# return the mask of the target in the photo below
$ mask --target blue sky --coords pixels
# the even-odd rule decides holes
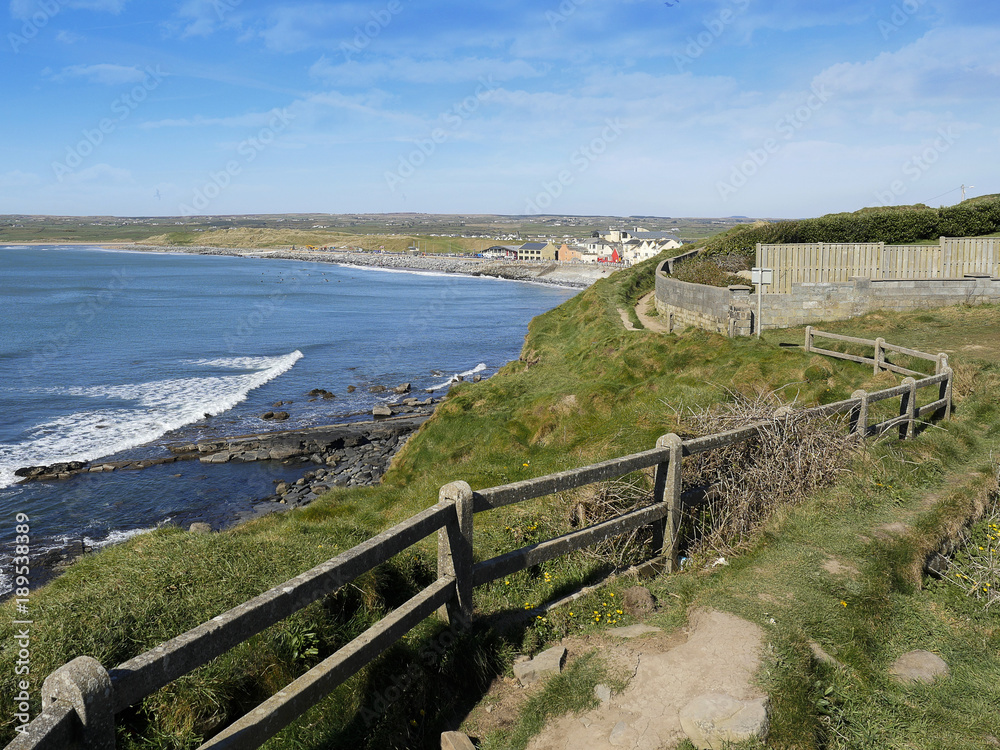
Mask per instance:
[[[992,0],[842,0],[836,3],[748,0],[575,0],[290,2],[281,4],[239,0],[10,0],[0,44],[5,137],[0,140],[0,213],[148,215],[318,212],[546,213],[679,216],[808,216],[881,204],[949,205],[961,199],[960,184],[975,185],[968,195],[1000,192],[1000,7]]]

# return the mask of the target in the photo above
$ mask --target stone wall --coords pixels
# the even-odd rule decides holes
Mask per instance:
[[[845,283],[793,284],[791,294],[764,294],[761,315],[763,329],[789,327],[823,321],[844,320],[878,310],[906,311],[962,304],[1000,303],[1000,279],[984,275],[971,274],[961,279],[925,280],[870,280],[866,278],[855,278]]]
[[[854,278],[847,282],[793,284],[791,293],[763,294],[761,316],[763,329],[792,327],[823,321],[844,320],[878,310],[906,311],[961,304],[1000,303],[1000,279],[986,275],[968,274],[962,279],[899,280],[871,280],[867,278]],[[748,287],[719,288],[677,281],[657,272],[656,283],[656,306],[661,315],[667,318],[672,331],[691,326],[732,336],[756,333],[757,300]]]
[[[750,308],[750,287],[743,286],[717,287],[678,281],[658,273],[656,277],[655,305],[660,315],[667,320],[668,327],[671,332],[690,327],[695,327],[727,335],[748,335],[752,332],[753,314]]]

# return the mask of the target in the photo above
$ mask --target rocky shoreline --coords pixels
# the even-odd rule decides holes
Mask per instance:
[[[332,488],[373,485],[379,482],[395,456],[413,434],[431,415],[440,398],[408,399],[389,406],[390,416],[369,421],[253,434],[167,446],[172,455],[128,461],[67,462],[19,469],[21,481],[45,481],[68,480],[79,474],[135,470],[182,461],[196,460],[204,464],[240,463],[258,461],[279,461],[286,467],[301,467],[303,474],[296,481],[276,480],[273,494],[256,500],[249,510],[237,512],[228,524],[215,528],[204,522],[193,523],[188,529],[195,533],[212,533],[273,513],[304,507]],[[49,550],[32,561],[36,585],[41,585],[55,578],[80,557],[93,551],[79,539],[59,548]]]
[[[389,253],[377,253],[331,250],[225,248],[208,246],[161,246],[136,244],[122,245],[107,246],[111,249],[149,252],[199,254],[321,262],[383,269],[490,277],[501,279],[542,283],[574,288],[584,288],[607,275],[610,270],[592,264],[524,261],[504,261],[452,256],[430,256]]]

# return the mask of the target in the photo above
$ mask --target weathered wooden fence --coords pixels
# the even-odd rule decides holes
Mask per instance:
[[[810,283],[846,283],[856,276],[873,280],[898,279],[910,280],[929,279],[961,279],[967,274],[1000,275],[1000,238],[985,237],[951,238],[941,237],[937,245],[887,245],[883,243],[817,243],[757,244],[756,266],[775,269],[774,283],[762,288],[763,293],[790,293],[793,284]]]
[[[5,750],[103,750],[115,747],[115,715],[295,612],[333,592],[434,533],[438,536],[438,579],[387,616],[201,746],[199,750],[247,750],[257,748],[374,659],[436,610],[446,619],[473,617],[472,589],[543,562],[647,525],[653,529],[652,553],[663,560],[667,572],[675,570],[681,507],[681,470],[684,457],[745,441],[785,420],[790,412],[783,406],[773,418],[721,433],[685,440],[674,434],[661,436],[653,449],[579,468],[478,491],[461,481],[442,486],[438,503],[357,546],[108,671],[93,657],[80,656],[49,675],[42,686],[42,711]],[[647,468],[655,468],[651,504],[602,522],[485,560],[474,562],[474,514],[608,480]],[[871,393],[856,391],[850,399],[798,411],[807,415],[849,414],[851,430],[861,435],[880,433],[898,424],[901,440],[913,436],[918,421],[927,416],[950,416],[952,374],[945,355],[934,356],[884,343],[806,329],[806,351],[859,361],[905,374],[922,375],[885,362],[886,350],[937,362],[935,376],[905,378],[900,386]],[[812,343],[817,336],[876,347],[872,359],[816,348]],[[899,397],[899,416],[869,426],[869,408],[873,403]],[[922,407],[917,406],[918,390],[938,386],[938,398]]]

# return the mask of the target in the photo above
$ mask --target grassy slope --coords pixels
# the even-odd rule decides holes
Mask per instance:
[[[333,492],[301,512],[261,520],[210,538],[172,530],[156,532],[81,561],[70,572],[32,597],[33,634],[32,669],[37,680],[74,655],[89,654],[111,666],[228,608],[435,502],[440,485],[463,478],[477,488],[542,474],[650,447],[658,435],[681,428],[677,411],[726,399],[727,389],[790,386],[785,392],[806,403],[836,400],[873,383],[868,370],[778,346],[778,337],[734,341],[697,331],[681,338],[623,330],[616,309],[651,280],[653,260],[609,278],[532,322],[522,357],[482,384],[462,384],[406,447],[380,488]],[[190,747],[203,735],[330,652],[434,575],[431,540],[323,603],[260,636],[150,699],[121,732],[122,746],[135,746],[139,732],[151,746]],[[504,667],[517,644],[483,631],[456,634],[458,644],[434,659],[421,659],[423,639],[442,638],[434,623],[425,623],[413,637],[350,683],[304,721],[271,744],[276,747],[352,743],[362,747],[433,746],[434,733],[451,715],[451,704],[478,694],[491,676]],[[483,612],[519,609],[590,580],[601,565],[576,556],[477,590],[477,606]],[[477,517],[477,556],[483,557],[568,528],[566,498],[556,497]],[[358,707],[375,705],[403,665],[418,663],[421,677],[374,719],[359,720]],[[13,655],[7,647],[0,656],[0,692],[12,695]],[[681,575],[682,596],[691,601],[699,596]],[[524,635],[529,644],[547,636],[540,627]],[[791,706],[803,713],[802,697],[789,688]],[[455,663],[454,653],[466,653],[474,669]],[[10,644],[10,625],[0,625],[0,642]],[[919,325],[899,332],[919,335]]]
[[[478,252],[494,244],[493,240],[456,237],[435,237],[401,234],[357,234],[344,231],[258,228],[229,228],[199,233],[182,231],[152,236],[146,240],[149,244],[164,245],[200,245],[231,248],[269,248],[295,246],[300,248],[306,245],[346,247],[361,247],[367,250],[383,249],[389,252],[405,252],[409,246],[418,245],[423,252],[440,253],[461,253]]]

